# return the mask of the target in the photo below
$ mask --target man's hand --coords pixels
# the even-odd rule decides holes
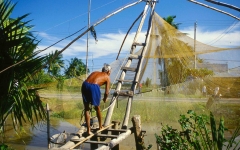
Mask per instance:
[[[103,100],[105,104],[107,100],[107,99],[108,98],[104,98]]]

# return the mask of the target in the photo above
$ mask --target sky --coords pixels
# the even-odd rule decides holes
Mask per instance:
[[[29,13],[29,16],[24,20],[31,20],[30,24],[35,27],[31,30],[41,42],[39,44],[37,50],[42,50],[62,39],[82,29],[78,34],[74,35],[51,47],[42,53],[43,55],[48,54],[55,50],[61,50],[76,37],[86,30],[88,25],[88,18],[89,2],[91,2],[90,13],[90,26],[102,18],[127,4],[135,2],[136,0],[65,0],[12,0],[13,3],[17,3],[14,10],[11,15],[12,19],[23,15]],[[240,46],[240,22],[236,19],[224,14],[188,1],[189,0],[159,0],[154,10],[162,17],[166,17],[172,15],[176,15],[174,22],[177,23],[181,23],[178,29],[182,32],[187,33],[189,37],[194,37],[194,23],[197,22],[196,39],[201,42],[210,45],[227,48]],[[88,61],[88,66],[91,72],[102,67],[104,63],[110,63],[116,60],[117,54],[127,31],[138,16],[144,9],[146,3],[144,1],[136,5],[122,11],[109,18],[95,27],[98,42],[89,34]],[[77,57],[86,63],[87,37],[87,33],[84,36],[75,42],[63,52],[63,56],[64,60],[69,60],[72,58]],[[236,51],[222,52],[220,54],[228,58],[221,57],[220,62],[235,61],[240,67],[240,52]],[[129,53],[130,49],[138,24],[134,26],[123,47],[121,54],[122,57]],[[197,1],[230,13],[240,18],[240,12],[224,7],[207,2],[204,0],[197,0]],[[235,6],[240,7],[240,0],[218,0],[221,2],[227,3]],[[143,35],[146,31],[147,27],[147,19],[143,26]],[[213,59],[213,55],[208,55],[205,59]]]

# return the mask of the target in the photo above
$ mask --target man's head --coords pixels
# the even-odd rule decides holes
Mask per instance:
[[[111,69],[111,66],[110,65],[105,63],[102,69],[102,72],[110,73]]]

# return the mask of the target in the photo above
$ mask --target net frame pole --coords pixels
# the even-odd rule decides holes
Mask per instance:
[[[105,126],[109,125],[110,123],[114,108],[116,102],[117,96],[118,95],[114,94],[111,100],[109,109],[108,110],[105,118],[104,125]],[[136,42],[137,41],[139,37],[139,33],[141,32],[142,27],[145,20],[147,11],[149,6],[149,5],[148,1],[147,4],[145,6],[143,13],[143,15],[141,19],[140,24],[137,30],[136,34],[134,38],[134,42]],[[126,74],[126,70],[123,70],[120,76],[120,80],[123,80],[124,79]],[[122,82],[118,82],[116,89],[116,91],[120,91],[122,86]],[[132,60],[130,59],[129,58],[125,65],[125,67],[129,67],[131,64]],[[136,47],[132,47],[132,48],[130,53],[132,54],[135,48]]]
[[[142,67],[143,60],[145,55],[148,42],[149,42],[151,30],[152,28],[152,17],[154,13],[154,10],[156,2],[155,0],[154,0],[150,2],[147,2],[147,5],[153,5],[150,7],[152,7],[150,16],[148,24],[148,28],[147,33],[145,40],[146,45],[143,48],[141,55],[143,57],[140,57],[137,68],[136,74],[134,78],[134,81],[138,81],[139,79],[140,73],[141,73],[140,71]],[[132,104],[133,96],[129,96],[127,105],[124,118],[122,126],[122,128],[127,128],[128,123],[131,109]],[[135,91],[137,84],[137,82],[133,82],[131,89],[133,91]],[[142,24],[141,25],[142,27]]]

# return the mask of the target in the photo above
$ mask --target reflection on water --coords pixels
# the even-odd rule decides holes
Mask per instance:
[[[14,136],[14,134],[13,130],[9,130],[7,134],[8,138],[7,143],[8,144],[13,148],[17,150],[47,150],[48,145],[47,140],[47,129],[46,124],[42,124],[33,129],[30,129],[30,127],[25,126],[25,130],[26,132],[22,139],[16,138],[18,136]],[[160,133],[161,128],[161,124],[159,123],[145,123],[143,124],[142,125],[142,130],[147,131],[144,137],[144,141],[146,148],[148,145],[152,145],[152,149],[157,149],[155,135],[154,136],[155,133],[159,135]],[[55,120],[51,120],[51,125],[50,134],[51,136],[62,132],[65,130],[68,133],[76,133],[79,129],[75,126],[66,121],[59,119],[53,119]],[[135,144],[135,140],[133,134],[126,139],[122,141],[120,145],[120,149],[134,150],[136,149]],[[81,148],[85,150],[89,150],[89,144],[85,144]],[[177,123],[173,123],[172,126],[178,126]],[[130,123],[128,127],[132,126]],[[25,141],[26,145],[24,143]]]
[[[22,134],[22,139],[18,138],[17,137],[14,133],[13,130],[9,130],[7,134],[7,144],[11,146],[13,148],[19,150],[44,150],[48,149],[47,136],[47,128],[46,124],[42,124],[37,126],[35,127],[37,128],[32,129],[28,126],[24,127],[26,132],[23,136]],[[53,119],[55,120],[51,120],[51,125],[50,134],[51,136],[62,132],[65,130],[68,133],[76,133],[79,129],[75,126],[66,121],[59,119]],[[145,134],[144,140],[147,147],[150,143],[151,145],[152,143],[153,147],[152,149],[156,149],[155,139],[154,134],[156,131],[160,131],[160,124],[154,124],[150,123],[152,124],[146,124],[142,125],[142,129],[147,131],[146,136]],[[135,149],[135,140],[133,135],[130,135],[129,137],[120,144],[120,149],[129,149],[127,150]],[[83,148],[83,149],[87,150],[89,149],[89,145],[85,144]],[[128,125],[131,126],[133,125]]]
[[[36,150],[47,149],[48,145],[47,138],[47,128],[46,124],[42,124],[38,125],[34,128],[32,130],[32,128],[28,126],[24,126],[25,132],[27,132],[21,135],[22,137],[20,138],[15,134],[13,130],[8,130],[6,134],[6,138],[5,139],[7,144],[11,146],[13,148],[19,150],[25,150],[23,149],[30,150]],[[57,119],[51,121],[50,135],[52,135],[63,132],[64,130],[68,133],[76,133],[78,130],[78,128],[67,122],[63,120]]]
[[[142,130],[146,131],[144,138],[145,147],[151,144],[153,147],[150,149],[157,149],[156,140],[154,134],[160,134],[161,126],[161,122],[166,125],[166,123],[174,128],[180,127],[177,121],[179,115],[186,112],[185,109],[189,111],[189,108],[203,112],[203,106],[205,106],[205,103],[195,104],[191,98],[190,101],[178,103],[175,101],[171,101],[166,98],[164,101],[154,100],[150,101],[149,98],[143,101],[135,101],[132,110],[135,114],[139,114],[145,122],[143,120],[142,126]],[[47,149],[48,145],[47,140],[47,129],[46,124],[42,124],[33,129],[28,126],[24,126],[25,130],[25,133],[21,135],[22,137],[21,139],[17,138],[15,132],[10,128],[11,124],[8,124],[8,129],[6,135],[5,143],[10,145],[12,148],[21,150],[36,150]],[[227,119],[225,121],[227,129],[235,129],[235,125],[239,123],[239,116],[240,112],[239,105],[235,104],[222,104],[218,103],[218,104],[214,109],[215,114],[222,116]],[[77,133],[79,126],[79,118],[68,120],[57,119],[52,117],[50,121],[51,126],[50,133],[51,136],[62,132],[65,130],[68,133]],[[120,145],[120,149],[127,150],[135,149],[135,143],[134,136],[132,135],[126,139],[122,141]],[[120,114],[126,109],[120,109],[126,107],[121,107],[121,105],[125,106],[124,100],[119,103],[119,109],[115,109],[115,114]],[[70,103],[70,101],[56,101],[62,105],[64,103]],[[225,137],[230,137],[232,133],[227,132]],[[89,145],[85,144],[83,149],[88,149]],[[128,127],[132,127],[132,123],[129,123]],[[64,107],[69,108],[68,105]],[[177,118],[171,118],[176,116]]]

